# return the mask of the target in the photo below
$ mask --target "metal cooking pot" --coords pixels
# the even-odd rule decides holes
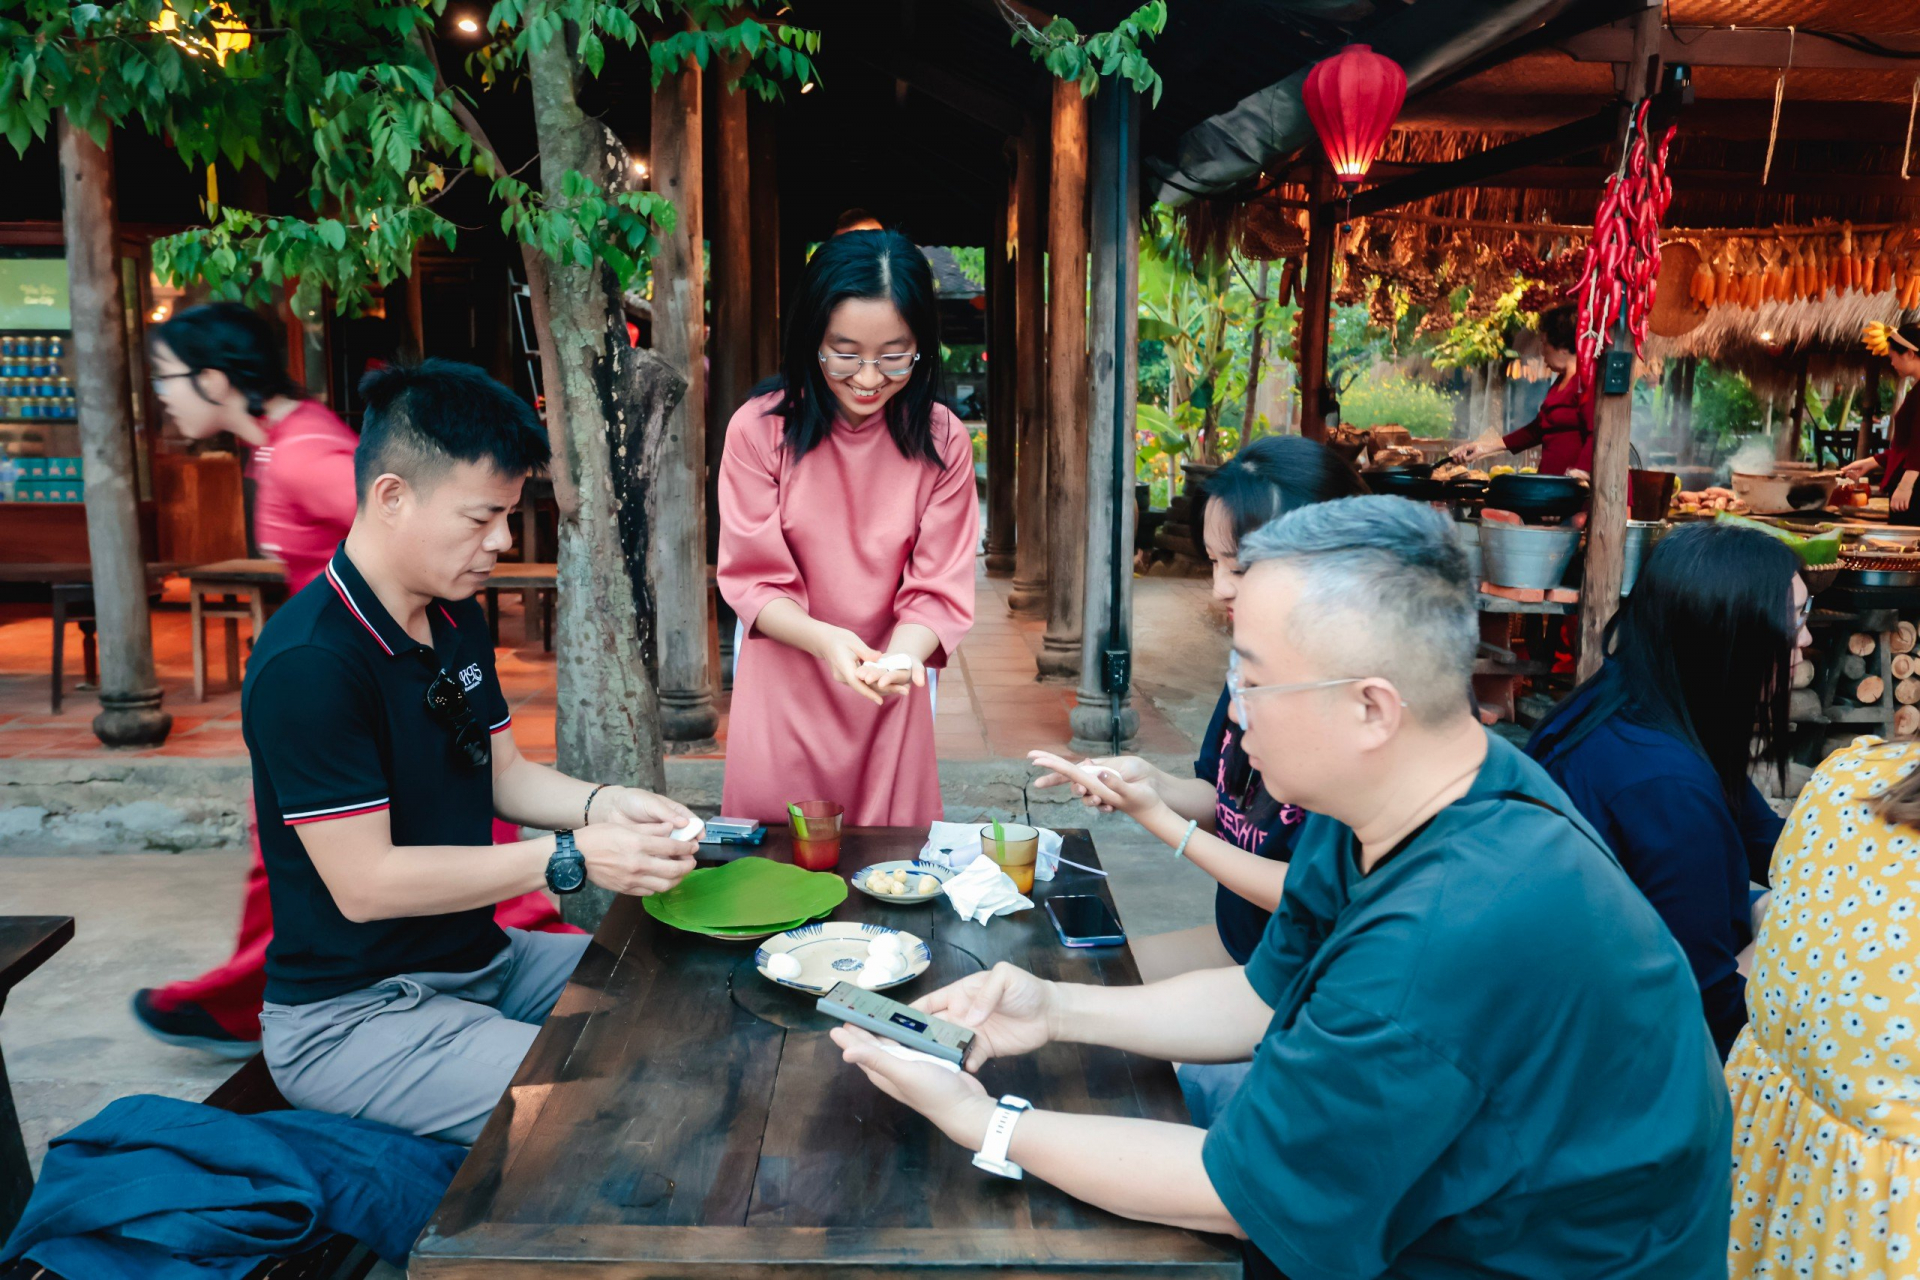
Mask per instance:
[[[1418,463],[1365,470],[1361,475],[1372,493],[1399,496],[1418,501],[1438,501],[1447,497],[1446,486],[1431,478],[1432,464]]]
[[[1563,519],[1576,513],[1588,503],[1588,489],[1584,483],[1572,477],[1513,473],[1496,476],[1491,480],[1485,500],[1486,507],[1512,512],[1527,521]]]

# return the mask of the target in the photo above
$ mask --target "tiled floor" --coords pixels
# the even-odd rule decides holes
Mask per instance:
[[[1014,617],[1006,608],[1007,582],[980,577],[976,625],[940,685],[935,739],[940,759],[958,761],[1024,756],[1029,749],[1064,749],[1071,736],[1068,715],[1075,699],[1071,686],[1039,684],[1035,660],[1045,631],[1043,620]],[[1179,711],[1207,690],[1217,691],[1225,644],[1204,619],[1206,586],[1194,580],[1157,577],[1137,580],[1139,750],[1179,754],[1193,751],[1194,714]],[[44,606],[0,605],[0,757],[84,757],[108,754],[88,728],[99,707],[91,693],[74,691],[82,670],[78,624],[69,624],[66,648],[67,696],[62,714],[50,713],[51,629]],[[192,702],[190,632],[182,586],[176,580],[153,620],[156,660],[166,708],[176,719],[166,744],[151,751],[110,753],[175,757],[235,757],[243,755],[237,691],[226,683],[220,623],[209,624],[209,690],[206,702]],[[498,670],[513,713],[516,742],[532,759],[551,760],[554,754],[555,670],[552,654],[524,641],[517,601],[503,596]],[[1185,688],[1196,631],[1222,651],[1206,660],[1207,678],[1195,689]],[[719,739],[724,754],[725,708]]]

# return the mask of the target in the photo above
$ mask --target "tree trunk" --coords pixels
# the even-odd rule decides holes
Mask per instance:
[[[558,686],[557,735],[558,768],[577,778],[662,789],[664,781],[659,710],[649,663],[654,641],[655,612],[648,588],[648,556],[660,485],[653,483],[668,445],[668,421],[687,390],[680,376],[653,353],[630,347],[616,279],[610,267],[544,260],[527,251],[546,384],[548,429],[555,446],[554,477],[561,508],[555,649]],[[582,113],[575,98],[572,57],[560,39],[527,59],[546,200],[563,209],[562,178],[570,170],[611,183],[621,181],[619,148],[601,124]],[[613,894],[591,886],[562,902],[568,921],[592,928],[610,905]]]
[[[1485,432],[1503,437],[1506,433],[1506,391],[1505,360],[1503,356],[1496,355],[1486,368],[1483,410]]]
[[[99,651],[99,697],[102,709],[91,724],[98,739],[108,746],[154,746],[166,741],[173,719],[163,711],[153,652],[144,559],[139,539],[126,321],[117,250],[117,223],[111,154],[59,113],[58,130],[78,415],[82,447],[86,520]]]
[[[1086,346],[1087,262],[1086,194],[1088,106],[1076,82],[1054,80],[1049,241],[1047,504],[1050,518],[1048,624],[1037,666],[1042,677],[1069,678],[1080,670],[1087,521],[1088,368]]]
[[[717,728],[708,628],[707,543],[707,386],[705,358],[701,72],[693,62],[665,78],[653,93],[651,160],[654,190],[672,201],[676,214],[673,230],[660,236],[653,262],[653,352],[685,382],[686,393],[667,421],[668,437],[657,476],[658,520],[645,547],[659,619],[658,687],[662,730],[666,740],[687,751],[712,750]],[[735,278],[745,266],[747,226],[743,217],[722,224],[729,241],[723,248],[735,267],[714,282],[728,293],[728,307],[738,313],[750,300],[745,280]],[[723,343],[728,356],[715,370],[737,386],[747,334],[743,324]],[[742,108],[724,144],[736,148],[744,170],[745,118]]]
[[[1049,524],[1046,461],[1048,415],[1046,373],[1044,138],[1037,126],[1030,126],[1017,142],[1013,216],[1008,235],[1013,242],[1019,424],[1016,469],[1016,530],[1015,568],[1007,603],[1011,612],[1029,616],[1043,614],[1047,608]]]
[[[1270,264],[1262,259],[1258,271],[1254,304],[1254,316],[1251,335],[1241,438],[1243,447],[1259,435],[1258,421],[1259,391],[1262,376],[1264,349],[1264,324]]]

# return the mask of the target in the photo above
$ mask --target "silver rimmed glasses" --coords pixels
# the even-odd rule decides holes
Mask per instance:
[[[867,365],[875,365],[885,377],[896,380],[908,377],[921,357],[919,352],[885,354],[872,359],[864,359],[856,355],[822,351],[817,354],[826,376],[836,380],[845,380],[856,375]]]

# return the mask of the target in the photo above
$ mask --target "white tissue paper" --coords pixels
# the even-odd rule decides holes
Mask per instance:
[[[913,1062],[921,1062],[933,1065],[958,1074],[963,1068],[952,1062],[921,1051],[915,1050],[888,1039],[879,1038],[879,1043],[882,1050],[894,1057]]]
[[[920,860],[962,871],[982,854],[982,826],[991,824],[936,822],[931,823],[929,836],[918,856]],[[1035,828],[1040,833],[1034,879],[1044,882],[1054,879],[1059,864],[1064,839],[1056,832],[1043,828]]]
[[[949,878],[942,889],[959,916],[984,925],[994,915],[1007,914],[1032,908],[1034,903],[1018,891],[1012,880],[991,859],[977,858],[963,871]]]

